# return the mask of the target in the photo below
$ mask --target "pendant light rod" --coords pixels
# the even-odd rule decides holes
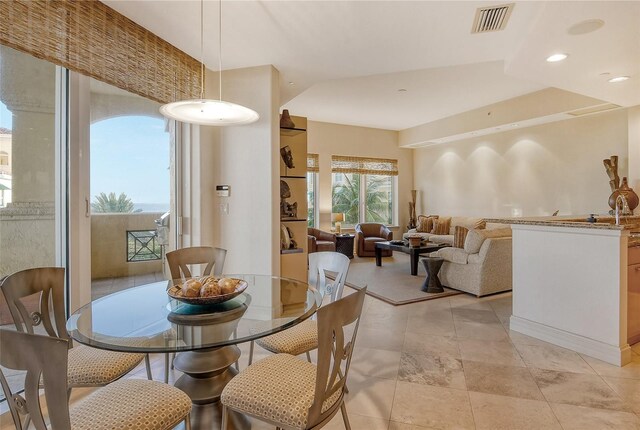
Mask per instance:
[[[219,0],[219,40],[218,38],[219,44],[219,55],[218,59],[219,79],[219,101],[222,101],[222,0]]]
[[[204,49],[203,25],[204,9],[204,0],[201,0],[200,7],[200,46],[201,50],[200,54],[201,70],[201,83],[200,98],[204,100],[204,89],[205,91],[204,76],[205,69],[204,62],[204,53],[203,55]]]

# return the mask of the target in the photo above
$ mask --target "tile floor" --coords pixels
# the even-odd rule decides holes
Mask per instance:
[[[350,374],[347,406],[352,428],[371,430],[473,429],[562,429],[567,430],[640,429],[640,344],[634,346],[633,362],[622,369],[562,348],[510,331],[511,294],[503,294],[481,299],[463,295],[396,307],[367,296]],[[164,364],[162,354],[152,357],[154,377],[162,379]],[[339,413],[326,429],[344,429],[343,423]],[[248,345],[242,345],[241,369],[247,366]],[[129,377],[145,378],[145,370],[141,364]],[[13,428],[5,414],[1,429]],[[256,358],[267,356],[268,352],[256,348]],[[273,428],[256,422],[252,429]],[[72,399],[83,395],[82,388],[74,391]],[[176,372],[171,372],[172,381],[180,375]]]

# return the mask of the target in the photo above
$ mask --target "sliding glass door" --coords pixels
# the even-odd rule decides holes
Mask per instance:
[[[159,104],[136,95],[92,79],[90,83],[90,201],[91,223],[91,274],[93,299],[127,288],[164,279],[164,254],[175,246],[172,235],[174,225],[171,208],[173,204],[171,181],[173,169],[172,141],[167,121],[159,114]]]

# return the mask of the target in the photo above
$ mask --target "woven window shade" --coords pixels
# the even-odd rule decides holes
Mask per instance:
[[[307,156],[307,172],[319,172],[319,156],[318,154],[314,154],[308,153]]]
[[[18,0],[0,1],[0,43],[69,69],[161,103],[198,97],[200,90],[200,63],[162,39],[97,0],[79,1]]]
[[[370,174],[381,175],[398,176],[398,171],[397,160],[389,159],[367,158],[348,156],[332,156],[332,160],[331,165],[333,173],[347,173]]]

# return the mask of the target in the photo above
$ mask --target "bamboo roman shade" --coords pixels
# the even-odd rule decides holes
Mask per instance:
[[[318,154],[314,154],[308,153],[307,156],[307,172],[319,172],[319,156]]]
[[[200,79],[199,62],[152,33],[97,0],[79,1],[14,0],[0,2],[0,44],[22,51],[37,57],[161,103],[197,97],[199,93]]]
[[[347,173],[370,174],[379,175],[398,176],[398,171],[397,160],[389,159],[367,158],[351,156],[332,156],[332,160],[331,165],[333,173]]]

